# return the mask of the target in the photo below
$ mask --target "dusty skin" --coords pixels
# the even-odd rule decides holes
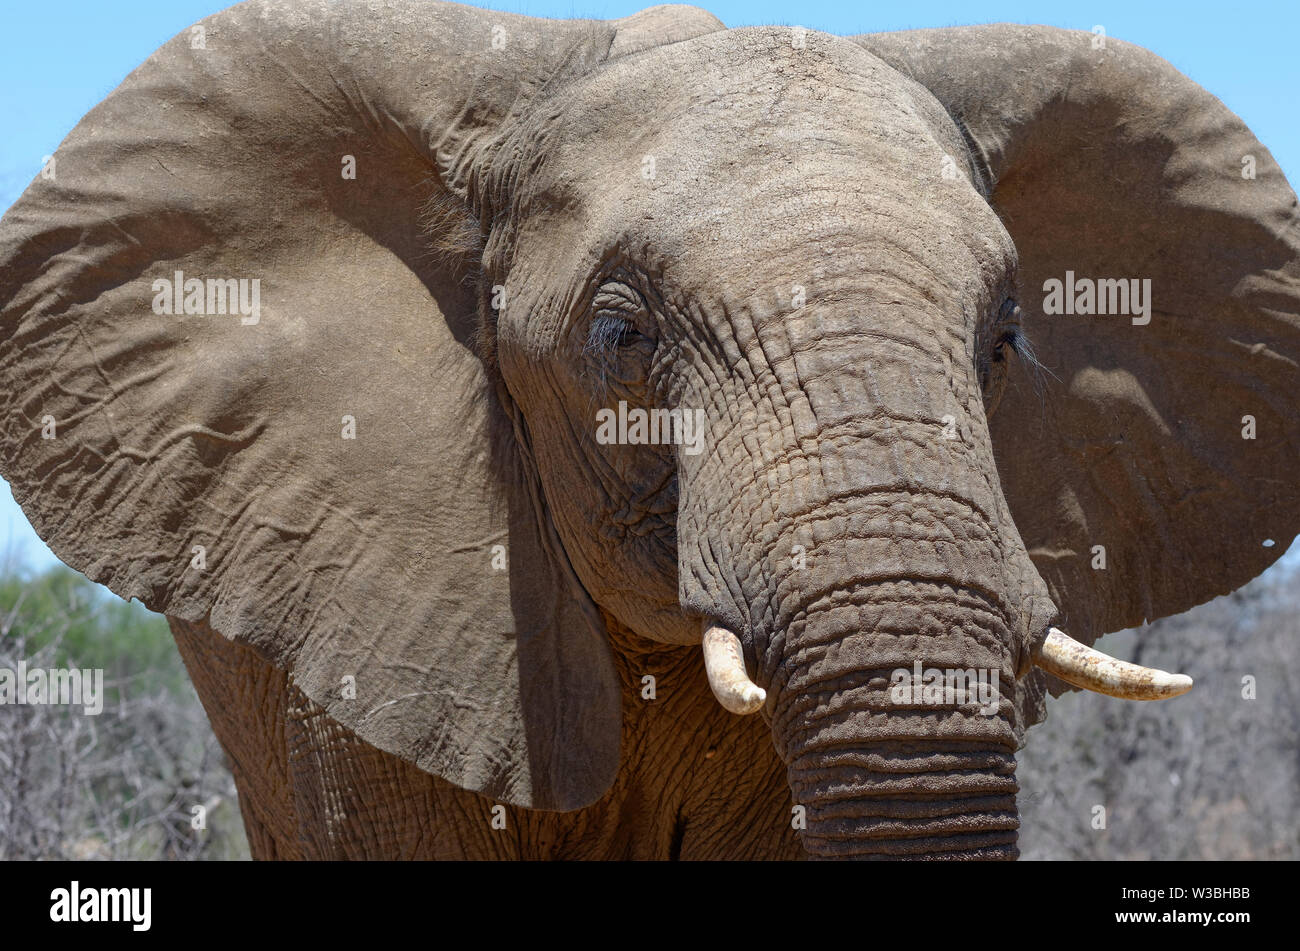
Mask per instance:
[[[732,29],[694,7],[655,7],[621,21],[541,20],[441,3],[254,0],[215,15],[162,47],[80,123],[0,225],[0,469],[36,528],[67,564],[166,615],[237,778],[250,841],[258,857],[1015,858],[1017,747],[1061,683],[1036,665],[1122,697],[1181,692],[1188,682],[1082,651],[1102,634],[1186,609],[1248,582],[1288,547],[1300,520],[1300,237],[1295,196],[1270,154],[1223,105],[1152,52],[1087,33],[1003,25],[843,37],[782,27]],[[596,439],[598,409],[702,421],[696,453],[671,438]],[[920,688],[890,695],[891,672],[915,666],[1001,685],[991,707]],[[1095,297],[1043,306],[1066,286]]]

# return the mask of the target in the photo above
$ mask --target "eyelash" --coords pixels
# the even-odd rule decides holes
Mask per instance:
[[[589,330],[585,351],[598,357],[611,354],[617,349],[631,345],[640,335],[630,320],[614,314],[600,314],[593,319]]]

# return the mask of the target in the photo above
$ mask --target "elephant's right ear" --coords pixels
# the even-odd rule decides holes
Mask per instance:
[[[552,530],[516,417],[473,348],[478,292],[471,277],[479,226],[463,202],[499,128],[556,74],[608,56],[615,39],[635,40],[636,22],[550,21],[414,0],[374,4],[264,0],[225,10],[169,42],[84,119],[0,225],[0,463],[33,526],[63,560],[125,597],[184,620],[202,620],[288,669],[307,695],[366,741],[461,786],[515,805],[568,811],[599,799],[617,773],[621,695],[600,614],[579,585]]]
[[[1182,611],[1242,585],[1271,564],[1300,531],[1300,413],[1300,206],[1281,169],[1247,127],[1216,98],[1151,52],[1104,36],[1050,28],[999,24],[857,37],[863,46],[927,87],[964,129],[970,151],[1019,255],[1017,290],[1025,330],[1042,369],[1023,359],[1011,359],[1004,394],[989,422],[999,473],[1015,523],[1062,616],[1062,627],[1079,641]]]

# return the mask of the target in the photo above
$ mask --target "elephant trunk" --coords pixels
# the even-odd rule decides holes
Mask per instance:
[[[924,377],[908,354],[930,342],[879,344],[857,353],[814,333],[821,308],[813,305],[780,328],[785,340],[767,341],[748,358],[757,378],[779,382],[740,391],[730,376],[716,375],[709,397],[717,400],[708,453],[681,456],[678,524],[680,601],[685,612],[703,620],[709,682],[724,707],[740,715],[762,709],[788,772],[797,828],[809,853],[826,857],[1016,857],[1015,758],[1020,724],[1015,702],[1015,678],[1030,669],[1031,630],[1046,626],[1052,608],[1007,513],[981,409],[962,379]],[[783,345],[800,354],[797,375],[778,362],[765,374],[762,362]],[[836,312],[826,310],[822,324],[832,325]]]
[[[1015,770],[1016,739],[1010,701],[1001,696],[1015,681],[1008,654],[994,642],[1000,622],[978,596],[932,584],[897,580],[850,590],[843,606],[814,609],[786,634],[786,650],[776,678],[772,726],[776,746],[787,766],[795,812],[805,848],[813,856],[831,858],[1015,858],[1018,823]]]
[[[1014,689],[1018,663],[1016,620],[997,581],[969,573],[996,561],[976,558],[982,524],[968,511],[965,524],[953,520],[941,534],[974,544],[964,559],[956,551],[936,562],[931,545],[916,546],[910,529],[899,526],[891,538],[873,492],[812,511],[806,519],[827,529],[804,534],[802,517],[770,545],[774,556],[753,567],[743,545],[729,545],[723,531],[704,547],[711,552],[734,552],[734,575],[714,589],[713,603],[726,604],[726,592],[748,590],[741,625],[705,620],[704,657],[711,686],[725,707],[738,715],[761,709],[770,720],[776,749],[787,766],[796,828],[811,856],[833,858],[1015,858],[1017,830],[1015,755],[1018,743]],[[931,508],[957,505],[951,500],[892,500],[913,510],[906,520],[933,521]],[[891,559],[859,548],[859,542],[874,535],[874,544],[896,551]],[[765,585],[774,594],[766,601],[760,591]]]

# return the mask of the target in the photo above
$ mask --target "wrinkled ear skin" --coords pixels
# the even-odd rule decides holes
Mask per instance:
[[[990,424],[1002,483],[1017,526],[1061,613],[1061,625],[1080,641],[1187,609],[1246,583],[1285,551],[1300,525],[1300,412],[1300,228],[1295,195],[1271,155],[1221,102],[1151,52],[1113,39],[1049,28],[1000,25],[862,36],[857,42],[927,87],[966,131],[975,162],[987,175],[991,200],[1019,250],[1018,292],[1026,332],[1044,368],[1040,374],[1018,360]],[[1136,326],[1129,316],[1048,315],[1043,283],[1068,271],[1079,277],[1151,279],[1151,322]]]
[[[632,50],[678,28],[640,21],[549,21],[416,0],[371,3],[265,0],[227,9],[166,44],[81,122],[56,153],[56,178],[37,180],[0,222],[0,467],[34,526],[61,559],[123,596],[185,621],[202,621],[293,673],[303,692],[364,740],[465,788],[524,807],[571,811],[603,796],[618,770],[620,691],[600,614],[578,582],[554,534],[518,417],[473,346],[478,325],[476,289],[436,249],[448,235],[426,234],[420,207],[462,203],[473,233],[473,171],[498,132],[564,64],[607,57],[620,40]],[[246,310],[228,314],[203,283],[191,313],[171,313],[157,280],[174,280],[244,281]],[[434,227],[466,226],[443,212]]]

